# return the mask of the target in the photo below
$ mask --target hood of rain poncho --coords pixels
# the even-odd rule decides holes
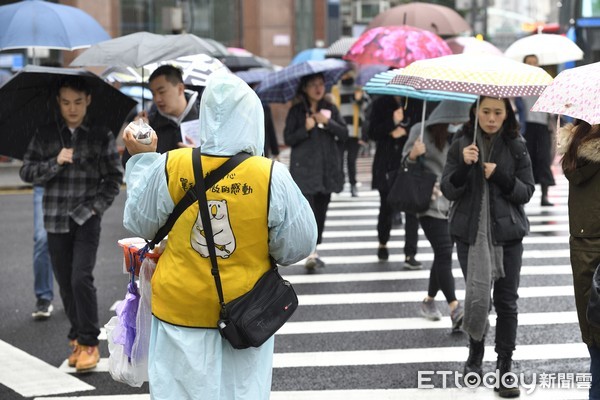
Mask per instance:
[[[453,124],[454,123],[463,123],[469,120],[469,111],[473,103],[448,100],[444,100],[432,111],[426,122],[426,126],[443,123]]]
[[[225,72],[217,71],[209,76],[206,87],[201,98],[200,109],[200,144],[203,154],[223,156],[232,156],[242,151],[255,155],[262,155],[264,148],[264,110],[260,100],[256,94],[245,82],[235,75]]]

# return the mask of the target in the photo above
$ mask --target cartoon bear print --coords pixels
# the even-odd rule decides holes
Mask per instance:
[[[235,251],[236,245],[235,237],[229,219],[229,215],[226,200],[210,200],[208,203],[209,215],[211,222],[216,253],[216,257],[227,258]],[[196,223],[194,225],[191,234],[191,246],[203,257],[208,258],[209,254],[207,244],[200,213],[198,212]]]

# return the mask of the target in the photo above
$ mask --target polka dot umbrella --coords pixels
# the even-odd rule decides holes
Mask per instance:
[[[487,54],[458,54],[417,61],[398,72],[390,83],[409,86],[421,90],[436,90],[472,94],[497,98],[504,98],[540,95],[545,88],[552,82],[552,77],[541,68],[515,61],[503,56],[498,56]]]

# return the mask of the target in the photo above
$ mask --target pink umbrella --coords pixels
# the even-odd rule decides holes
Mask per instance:
[[[534,111],[564,115],[583,120],[592,125],[600,123],[600,102],[597,101],[600,96],[600,62],[586,65],[565,70],[558,74],[552,82],[541,94],[536,102],[530,110]]]
[[[367,30],[360,36],[343,58],[361,64],[381,64],[399,68],[405,67],[414,61],[438,57],[453,54],[446,43],[438,36],[432,32],[405,25],[403,26],[396,26],[378,27]]]
[[[491,43],[484,40],[481,40],[471,36],[460,36],[444,40],[448,45],[454,54],[459,54],[463,53],[468,54],[484,54],[503,55],[502,51]]]

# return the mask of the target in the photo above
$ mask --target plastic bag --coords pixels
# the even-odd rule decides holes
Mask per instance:
[[[139,290],[135,282],[129,284],[126,297],[117,307],[117,316],[113,316],[105,326],[107,335],[109,354],[109,373],[114,380],[136,387],[142,386],[143,382],[148,381],[148,364],[149,342],[151,326],[151,290],[150,281],[156,265],[153,259],[147,258],[141,263],[140,273]]]

